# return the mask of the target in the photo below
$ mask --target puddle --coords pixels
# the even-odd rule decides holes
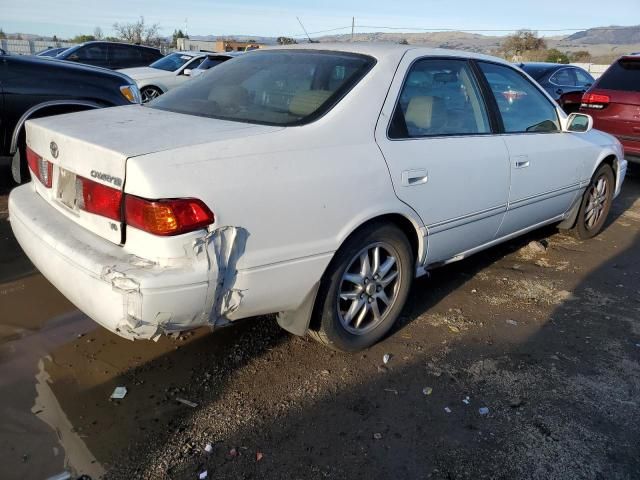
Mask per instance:
[[[78,333],[90,331],[97,327],[77,310],[71,312],[52,318],[35,330],[33,326],[21,332],[19,336],[4,340],[0,347],[0,394],[3,400],[0,404],[0,416],[4,419],[0,428],[0,461],[7,479],[43,479],[60,472],[65,468],[65,458],[68,447],[60,436],[64,429],[64,424],[46,423],[46,419],[55,409],[55,400],[47,397],[45,380],[46,372],[39,370],[43,363],[42,359],[61,345],[77,337]],[[76,449],[73,444],[71,450]]]

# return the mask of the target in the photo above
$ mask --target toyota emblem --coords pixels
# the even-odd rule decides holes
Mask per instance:
[[[53,141],[50,144],[50,152],[54,159],[57,159],[59,154],[59,149],[57,144]]]

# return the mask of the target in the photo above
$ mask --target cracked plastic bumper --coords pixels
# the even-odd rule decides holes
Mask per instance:
[[[125,248],[107,241],[77,225],[45,201],[28,184],[12,190],[9,200],[10,222],[16,238],[30,259],[45,277],[82,311],[108,330],[129,339],[153,339],[161,334],[185,330],[199,326],[217,324],[218,318],[212,315],[215,297],[219,296],[217,277],[220,271],[213,255],[209,255],[207,244],[194,247],[193,257],[186,258],[175,266],[163,266],[128,253]],[[216,232],[212,232],[203,239],[209,238]]]

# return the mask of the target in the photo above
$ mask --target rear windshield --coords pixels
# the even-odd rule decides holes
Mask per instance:
[[[156,61],[150,65],[150,67],[167,71],[175,71],[194,58],[193,56],[179,53],[173,53]]]
[[[640,58],[636,59],[621,59],[614,63],[610,67],[602,76],[598,82],[597,87],[604,89],[628,91],[640,91]]]
[[[549,72],[554,68],[547,65],[525,64],[521,64],[520,67],[523,70],[529,75],[536,80],[540,80],[543,76]]]
[[[307,123],[324,114],[344,96],[370,69],[376,61],[371,57],[348,53],[299,50],[282,50],[250,53],[218,66],[209,73],[187,83],[182,87],[168,92],[147,105],[151,107],[175,112],[241,122],[286,126]]]

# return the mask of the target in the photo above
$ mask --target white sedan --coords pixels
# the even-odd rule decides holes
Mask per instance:
[[[143,103],[149,102],[171,89],[180,85],[191,77],[232,58],[233,54],[222,53],[190,52],[174,52],[158,60],[146,67],[129,68],[118,70],[134,80],[140,89]]]
[[[398,45],[337,44],[310,45],[252,52],[220,66],[181,89],[172,90],[147,106],[125,106],[27,121],[28,159],[34,181],[11,191],[9,206],[12,228],[24,251],[43,274],[81,310],[109,330],[129,339],[144,339],[201,326],[220,327],[248,317],[277,312],[280,326],[298,335],[308,334],[332,348],[352,352],[369,346],[385,336],[401,312],[414,277],[547,224],[558,224],[586,240],[602,230],[614,197],[619,194],[627,166],[620,143],[614,137],[593,129],[589,115],[567,115],[527,74],[500,59],[469,53]]]

